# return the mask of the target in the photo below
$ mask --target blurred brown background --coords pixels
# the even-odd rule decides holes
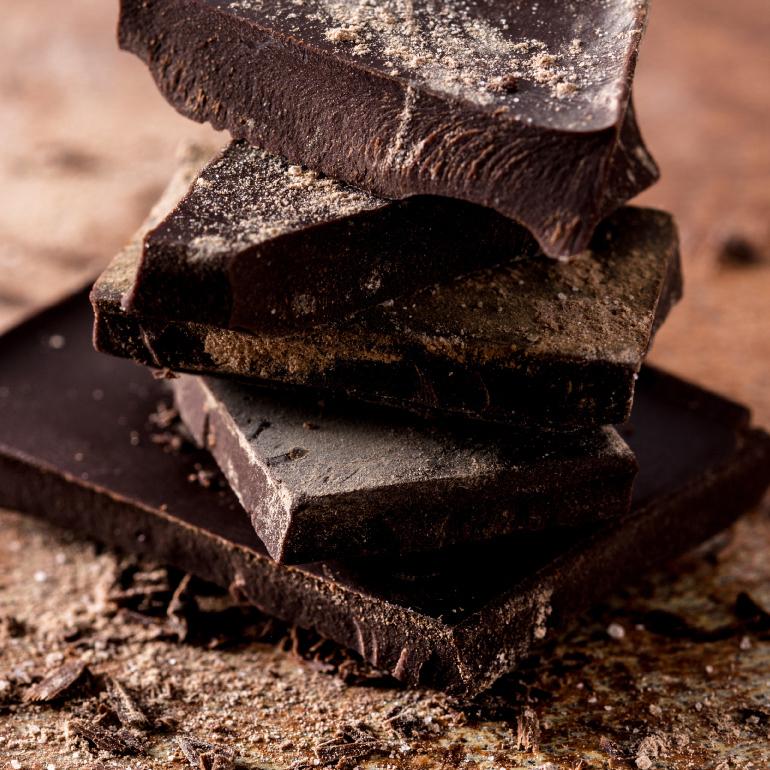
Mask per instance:
[[[767,317],[770,310],[770,68],[770,17],[766,0],[667,0],[654,4],[638,71],[636,98],[642,130],[663,171],[663,180],[640,201],[672,211],[680,224],[686,273],[686,298],[659,335],[652,358],[658,363],[752,405],[760,422],[770,426],[770,340]],[[4,4],[0,42],[0,326],[8,325],[35,305],[77,286],[108,260],[139,223],[174,166],[175,149],[181,138],[211,138],[214,132],[178,117],[156,92],[142,64],[116,49],[114,30],[118,3],[89,0],[27,0]]]

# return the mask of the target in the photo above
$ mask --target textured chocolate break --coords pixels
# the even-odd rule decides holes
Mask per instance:
[[[282,396],[221,379],[184,376],[172,381],[179,413],[198,444],[209,449],[250,517],[256,531],[273,559],[297,563],[376,553],[394,555],[492,539],[518,531],[582,526],[627,512],[637,467],[632,452],[612,427],[568,435],[526,435],[495,426],[433,424],[380,410],[351,408],[351,404],[324,404],[296,394]]]
[[[139,272],[127,305],[135,313],[261,332],[285,332],[305,329],[322,322],[340,320],[361,309],[479,268],[539,253],[536,244],[526,230],[489,209],[445,198],[419,197],[393,203],[297,167],[238,141],[204,169],[176,208],[146,236]]]
[[[758,499],[770,480],[770,437],[748,426],[748,413],[739,406],[655,371],[642,372],[628,439],[640,462],[631,513],[588,531],[504,539],[488,546],[453,548],[429,557],[423,555],[392,561],[370,559],[292,567],[271,561],[230,490],[196,484],[196,464],[207,462],[206,453],[191,450],[165,451],[153,437],[149,418],[167,390],[140,367],[93,352],[89,340],[90,312],[84,295],[46,311],[0,339],[0,505],[30,512],[109,544],[169,563],[225,586],[262,609],[357,650],[367,660],[408,684],[424,683],[468,695],[485,688],[514,666],[539,642],[598,597],[720,530]]]
[[[543,0],[513,4],[504,0],[423,0],[368,2],[339,0],[121,0],[119,44],[145,61],[162,93],[178,111],[195,120],[204,121],[299,164],[391,199],[427,194],[457,198],[490,207],[529,228],[548,255],[576,254],[585,249],[599,220],[657,179],[657,170],[639,135],[630,101],[630,87],[648,5],[640,0],[584,0],[579,3]]]
[[[562,430],[622,422],[630,411],[635,379],[656,329],[682,292],[676,228],[668,214],[645,209],[625,208],[615,213],[596,233],[591,250],[565,263],[543,257],[512,261],[369,309],[348,320],[285,335],[247,333],[194,322],[171,321],[125,311],[124,302],[134,287],[145,228],[98,279],[92,295],[96,317],[95,344],[99,350],[160,368],[233,376],[265,383],[308,387],[340,393],[357,399],[424,413],[453,414],[505,423]],[[177,203],[195,172],[187,165],[176,176],[144,227],[152,227]]]

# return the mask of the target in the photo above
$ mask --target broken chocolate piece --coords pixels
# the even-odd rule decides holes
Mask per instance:
[[[387,201],[301,169],[238,141],[206,167],[174,210],[147,235],[136,280],[128,299],[130,312],[172,320],[194,321],[222,327],[267,332],[303,330],[319,323],[343,319],[351,313],[478,268],[538,254],[537,245],[526,230],[490,210],[462,202],[432,197],[420,197],[398,202]]]
[[[403,4],[392,1],[362,4],[343,0],[281,0],[269,3],[226,0],[122,0],[119,44],[146,62],[160,90],[177,110],[195,120],[208,122],[284,158],[388,198],[431,195],[449,196],[490,207],[530,229],[548,255],[577,254],[586,248],[597,222],[657,179],[657,169],[641,140],[630,102],[631,82],[646,15],[646,1],[594,0],[568,6],[554,0],[523,3],[418,0]]]
[[[93,352],[89,340],[90,313],[84,294],[47,310],[0,339],[0,505],[35,514],[100,541],[168,563],[228,588],[263,610],[357,650],[369,662],[410,685],[424,683],[467,695],[488,687],[552,631],[608,591],[715,534],[758,500],[770,481],[770,436],[749,426],[746,409],[655,370],[642,371],[627,439],[640,462],[630,513],[584,531],[521,536],[393,560],[368,559],[297,566],[282,566],[271,560],[235,498],[227,489],[205,488],[187,481],[194,464],[206,461],[205,453],[185,445],[170,454],[152,442],[150,416],[163,396],[163,386],[138,366]],[[66,339],[64,347],[48,345],[53,334]]]
[[[200,447],[208,447],[246,510],[270,555],[278,561],[301,563],[349,555],[390,554],[433,549],[456,543],[479,542],[517,531],[585,525],[627,511],[637,464],[629,448],[611,426],[565,436],[520,434],[497,426],[436,425],[372,409],[352,409],[349,404],[323,406],[302,396],[273,394],[226,380],[185,375],[173,382],[178,412]]]
[[[515,425],[564,430],[622,422],[629,415],[636,376],[654,333],[682,292],[676,230],[669,215],[652,210],[625,208],[613,215],[598,231],[591,250],[565,264],[543,257],[514,261],[363,311],[349,320],[283,336],[239,332],[201,323],[170,321],[127,312],[122,305],[133,288],[142,245],[137,237],[116,259],[96,283],[92,297],[96,317],[95,344],[100,351],[132,359],[157,368],[228,375],[273,385],[300,386],[343,394],[356,399],[423,413],[450,414]],[[189,184],[191,169],[182,168],[151,215],[153,223],[174,205]]]

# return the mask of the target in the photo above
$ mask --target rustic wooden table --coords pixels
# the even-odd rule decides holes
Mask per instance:
[[[727,541],[682,560],[635,590],[617,596],[472,708],[432,693],[347,685],[327,668],[338,668],[257,642],[222,648],[215,628],[192,629],[196,644],[180,643],[164,608],[180,576],[131,563],[13,512],[0,512],[0,766],[16,768],[188,768],[178,737],[189,734],[237,752],[245,767],[284,767],[327,756],[321,743],[362,722],[371,756],[359,764],[379,768],[537,768],[553,770],[600,768],[745,768],[770,767],[770,523],[766,507],[740,521]],[[636,98],[642,129],[663,170],[663,179],[641,202],[668,209],[679,219],[686,275],[686,297],[659,335],[651,358],[665,367],[752,405],[757,422],[770,427],[770,133],[770,21],[765,0],[671,0],[655,4],[639,67]],[[114,40],[115,2],[28,0],[4,7],[0,40],[0,327],[7,327],[36,307],[81,284],[109,259],[140,221],[174,166],[175,147],[183,139],[225,142],[207,128],[187,123],[161,101],[139,61],[117,51]],[[84,723],[108,722],[115,708],[99,678],[107,674],[122,682],[152,723],[138,747],[91,749],[80,737]],[[94,681],[66,689],[52,704],[19,703],[30,683],[72,657],[87,663]],[[212,767],[212,758],[197,759],[186,743],[195,767]],[[340,767],[356,765],[342,755]]]

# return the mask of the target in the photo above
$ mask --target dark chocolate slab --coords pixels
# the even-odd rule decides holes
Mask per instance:
[[[362,3],[347,0],[121,0],[119,44],[144,60],[162,93],[178,111],[197,121],[205,121],[289,160],[383,196],[396,199],[423,194],[449,196],[490,207],[530,229],[548,255],[578,254],[586,247],[599,220],[657,179],[657,168],[642,143],[630,104],[630,87],[648,4],[639,0],[589,0],[568,4],[555,0],[512,3],[502,0],[417,0]]]
[[[642,371],[632,421],[625,433],[641,464],[631,513],[586,532],[499,540],[493,545],[448,549],[436,555],[389,561],[372,559],[291,567],[277,564],[269,557],[230,490],[202,487],[187,480],[206,453],[184,449],[178,454],[166,452],[148,435],[148,416],[167,391],[141,368],[93,352],[89,342],[90,314],[84,294],[49,310],[0,339],[0,505],[30,512],[109,544],[170,563],[232,589],[262,609],[358,650],[365,658],[408,684],[425,683],[467,695],[482,690],[511,668],[556,627],[613,588],[716,533],[758,500],[770,480],[770,436],[749,426],[746,409],[655,370]]]
[[[222,379],[183,375],[172,382],[180,416],[200,446],[208,447],[251,519],[255,529],[273,559],[295,563],[369,554],[395,555],[493,539],[513,532],[582,526],[627,512],[637,465],[630,449],[611,426],[565,436],[525,434],[506,428],[428,423],[382,410],[352,408],[350,404],[325,403],[295,394],[282,396]]]
[[[171,321],[125,311],[124,304],[135,283],[144,230],[116,259],[95,285],[92,297],[96,318],[95,343],[99,350],[160,368],[232,376],[264,384],[306,387],[336,392],[356,399],[423,413],[450,414],[509,424],[563,430],[622,422],[630,412],[635,380],[653,335],[682,291],[676,229],[669,215],[648,209],[624,208],[614,214],[598,230],[591,250],[565,263],[542,257],[511,261],[361,312],[349,320],[284,335],[247,333],[202,323]],[[183,167],[152,214],[152,224],[172,207],[189,185],[191,170]]]
[[[138,314],[269,333],[303,330],[319,323],[344,319],[356,311],[482,267],[538,254],[537,245],[526,230],[489,209],[445,198],[419,197],[396,202],[378,198],[296,166],[237,141],[201,172],[177,207],[147,235],[135,284],[128,298],[129,309]]]

